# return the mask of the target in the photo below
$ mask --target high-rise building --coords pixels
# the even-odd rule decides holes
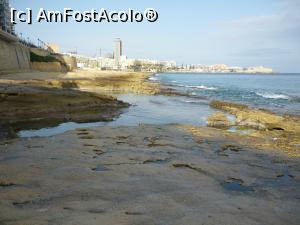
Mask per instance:
[[[120,38],[117,38],[114,43],[114,54],[115,66],[119,68],[121,64],[121,57],[123,53],[122,52],[122,42]]]
[[[11,14],[10,9],[9,0],[0,0],[0,29],[5,31],[11,34],[14,34],[14,26],[11,22]]]

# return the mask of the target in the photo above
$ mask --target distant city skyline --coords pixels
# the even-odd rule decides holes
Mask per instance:
[[[129,8],[143,10],[150,7],[156,9],[159,14],[159,20],[154,23],[113,24],[103,23],[99,24],[91,23],[64,23],[60,24],[34,23],[33,25],[21,24],[16,25],[16,32],[35,41],[38,37],[45,42],[58,43],[61,47],[62,51],[67,52],[77,49],[80,54],[92,56],[98,56],[101,49],[103,55],[113,52],[112,43],[118,36],[125,43],[124,54],[132,58],[147,58],[161,60],[174,60],[179,64],[224,64],[243,67],[263,66],[270,67],[279,72],[300,72],[300,44],[299,40],[300,34],[300,1],[292,0],[239,1],[235,0],[223,1],[196,1],[189,0],[176,2],[155,0],[146,2],[136,0],[120,1],[114,0],[103,2],[92,0],[81,2],[66,0],[58,2],[53,1],[31,0],[24,1],[10,0],[11,5],[15,8],[22,10],[28,7],[36,11],[42,7],[48,10],[60,10],[67,8],[84,11],[92,8],[99,9],[103,7],[108,9],[125,10]]]

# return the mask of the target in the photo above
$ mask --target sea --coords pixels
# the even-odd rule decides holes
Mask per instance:
[[[268,109],[277,113],[300,114],[300,74],[181,74],[167,73],[165,74],[158,74],[150,78],[150,79],[184,92],[191,94],[198,97],[204,97],[210,100],[220,100],[245,104],[249,105],[256,108],[261,108]]]
[[[280,114],[287,114],[300,115],[300,74],[224,74],[226,73],[218,74],[175,73],[158,73],[149,78],[149,82],[157,82],[162,84],[179,92],[187,94],[186,96],[164,96],[158,95],[154,96],[144,95],[136,95],[132,94],[118,95],[118,99],[122,100],[131,104],[132,106],[125,110],[120,117],[111,122],[81,123],[82,124],[70,122],[61,124],[55,127],[45,128],[38,130],[24,130],[19,132],[19,137],[46,137],[62,133],[79,128],[87,128],[101,126],[137,126],[141,124],[187,124],[205,126],[207,122],[207,117],[217,111],[209,106],[211,100],[219,100],[244,104],[248,105],[254,108],[267,109]]]

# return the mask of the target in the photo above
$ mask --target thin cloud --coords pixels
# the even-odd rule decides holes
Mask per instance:
[[[235,35],[232,36],[262,38],[270,38],[273,40],[286,38],[289,39],[298,39],[300,35],[300,1],[289,0],[284,2],[280,2],[279,5],[280,12],[276,14],[259,16],[239,18],[239,19],[228,21],[221,21],[219,24],[220,29],[225,29]]]
[[[281,55],[285,56],[292,53],[290,50],[277,48],[257,48],[255,49],[250,49],[239,52],[233,54],[234,56],[245,57],[261,57],[259,58],[268,57],[273,57],[274,55],[277,56]]]

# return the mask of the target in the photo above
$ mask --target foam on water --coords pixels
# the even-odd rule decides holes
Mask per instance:
[[[193,86],[195,85],[189,85],[180,84],[176,85],[173,86],[175,86],[188,88],[202,90],[200,89],[205,90],[217,90],[217,88],[215,87],[210,87],[203,85],[199,85]],[[172,83],[177,83],[179,82],[172,81]]]
[[[290,97],[284,94],[280,94],[269,92],[256,92],[256,95],[260,96],[264,98],[271,99],[282,99],[289,100],[290,98]]]
[[[152,77],[148,78],[150,81],[156,81],[160,80],[156,77]]]
[[[217,88],[213,87],[208,87],[204,85],[199,85],[195,86],[191,85],[182,85],[182,87],[185,87],[195,89],[211,90],[217,90]]]

